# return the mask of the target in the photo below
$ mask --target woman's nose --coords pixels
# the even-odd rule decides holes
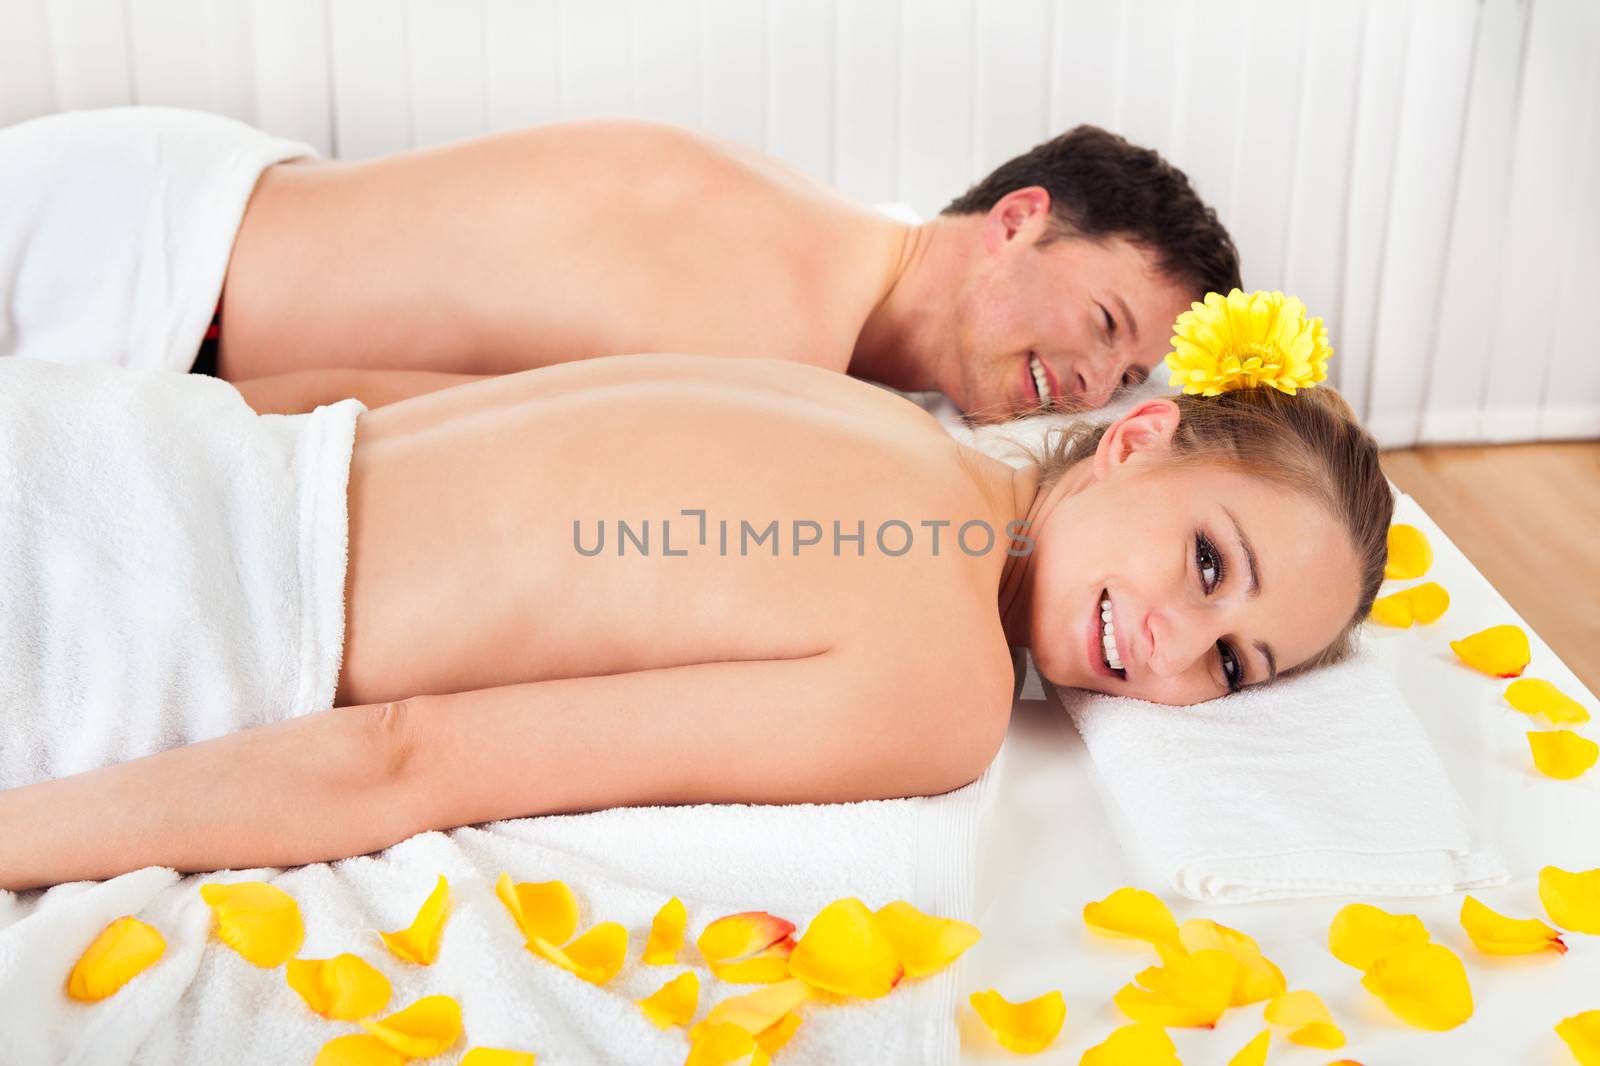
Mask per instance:
[[[1214,619],[1207,619],[1205,610],[1186,605],[1152,611],[1146,623],[1150,644],[1147,660],[1150,671],[1159,678],[1179,677],[1190,669],[1216,642]]]

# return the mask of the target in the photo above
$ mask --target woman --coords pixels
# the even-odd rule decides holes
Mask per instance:
[[[1060,441],[1039,461],[1017,470],[953,443],[933,419],[903,399],[826,370],[777,361],[650,355],[564,364],[426,395],[361,415],[349,461],[347,609],[333,707],[0,794],[0,885],[18,889],[163,864],[185,870],[296,864],[374,851],[420,831],[516,816],[640,803],[841,801],[944,792],[978,776],[1003,739],[1013,685],[1008,646],[1029,646],[1042,674],[1056,683],[1175,704],[1198,702],[1339,655],[1381,581],[1391,500],[1372,442],[1326,389],[1291,398],[1267,390],[1146,403],[1099,433]],[[227,386],[165,374],[164,389]],[[194,632],[202,634],[210,603],[193,603]],[[256,418],[276,428],[303,418]]]

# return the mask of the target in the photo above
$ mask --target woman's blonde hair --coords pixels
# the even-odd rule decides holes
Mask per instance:
[[[1172,462],[1183,465],[1221,464],[1310,496],[1341,521],[1355,549],[1360,571],[1360,594],[1355,612],[1332,643],[1297,670],[1338,661],[1352,653],[1356,628],[1367,617],[1385,574],[1387,535],[1393,512],[1393,495],[1379,464],[1377,444],[1356,420],[1348,404],[1331,388],[1320,387],[1289,396],[1271,388],[1242,389],[1207,398],[1186,395],[1173,397],[1181,414],[1172,439]],[[1052,429],[1039,447],[1026,450],[1039,468],[1040,492],[1045,491],[1070,468],[1093,455],[1110,423],[1080,423]]]

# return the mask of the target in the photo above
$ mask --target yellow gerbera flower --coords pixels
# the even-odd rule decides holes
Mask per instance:
[[[1166,366],[1173,372],[1169,384],[1182,387],[1185,393],[1213,396],[1236,389],[1269,386],[1291,395],[1326,379],[1327,361],[1332,354],[1322,318],[1308,318],[1302,301],[1279,292],[1258,291],[1248,294],[1234,288],[1226,297],[1213,291],[1177,318],[1171,340],[1175,350],[1166,356]]]

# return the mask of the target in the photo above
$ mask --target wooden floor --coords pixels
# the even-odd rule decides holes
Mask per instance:
[[[1423,448],[1384,453],[1383,464],[1388,475],[1403,491],[1415,498],[1460,549],[1593,692],[1600,693],[1600,442]]]

